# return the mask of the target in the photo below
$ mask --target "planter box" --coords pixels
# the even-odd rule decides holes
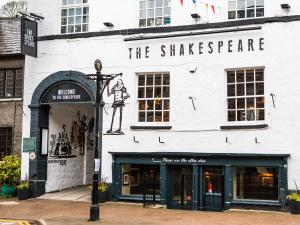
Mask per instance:
[[[7,197],[12,197],[16,196],[16,187],[12,185],[9,185],[3,184],[1,189],[2,195],[6,196]]]
[[[300,202],[298,201],[291,200],[289,203],[290,205],[290,213],[293,214],[300,214]]]
[[[18,190],[17,191],[17,195],[19,200],[26,200],[30,198],[30,189],[20,189]]]
[[[105,192],[98,192],[98,203],[102,203],[106,202],[107,198],[107,193]]]

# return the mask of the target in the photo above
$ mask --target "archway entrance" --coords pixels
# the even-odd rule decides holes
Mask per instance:
[[[47,192],[59,190],[84,184],[90,183],[93,167],[93,128],[94,124],[93,115],[93,111],[94,95],[96,87],[95,82],[86,79],[84,74],[74,71],[61,71],[49,76],[40,83],[33,93],[31,105],[29,106],[31,110],[31,126],[30,133],[31,137],[36,137],[36,158],[29,161],[29,177],[32,182],[32,193],[34,197],[39,196]]]

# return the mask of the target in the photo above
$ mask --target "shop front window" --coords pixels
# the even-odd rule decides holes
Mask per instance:
[[[278,200],[278,169],[274,167],[234,167],[233,170],[233,180],[234,200],[241,200],[245,199],[250,200]]]
[[[160,167],[155,165],[149,165],[127,164],[123,164],[122,169],[122,187],[121,194],[124,195],[142,195],[145,193],[147,194],[152,193],[150,194],[155,193],[156,195],[160,195]]]

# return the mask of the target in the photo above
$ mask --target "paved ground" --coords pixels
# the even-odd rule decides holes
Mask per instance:
[[[158,208],[159,209],[149,208],[145,209],[140,205],[132,204],[106,203],[100,207],[102,220],[99,224],[108,225],[191,225],[279,225],[300,225],[300,216],[291,215],[287,213],[275,212],[240,211],[227,211],[222,213],[204,212],[185,211],[164,209]],[[19,201],[12,201],[8,202],[3,199],[0,202],[0,218],[9,218],[35,220],[39,220],[41,224],[56,225],[66,225],[70,224],[74,225],[93,224],[95,222],[88,222],[90,203],[86,202],[72,201],[63,201],[36,199],[18,202]]]

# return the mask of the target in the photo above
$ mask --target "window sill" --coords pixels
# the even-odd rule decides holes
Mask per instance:
[[[13,97],[9,98],[0,98],[0,102],[11,101],[21,101],[24,99],[17,97],[15,98]]]
[[[233,200],[232,199],[231,204],[238,204],[243,205],[241,204],[252,205],[262,205],[275,206],[279,206],[281,205],[279,201],[273,200],[252,200],[246,199],[244,200],[240,199],[238,200]]]
[[[240,125],[224,126],[220,126],[220,129],[223,130],[239,130],[254,129],[265,129],[269,127],[268,124],[258,124],[256,125]]]
[[[172,126],[148,126],[144,125],[146,126],[130,126],[130,129],[133,130],[168,130],[172,129]]]

